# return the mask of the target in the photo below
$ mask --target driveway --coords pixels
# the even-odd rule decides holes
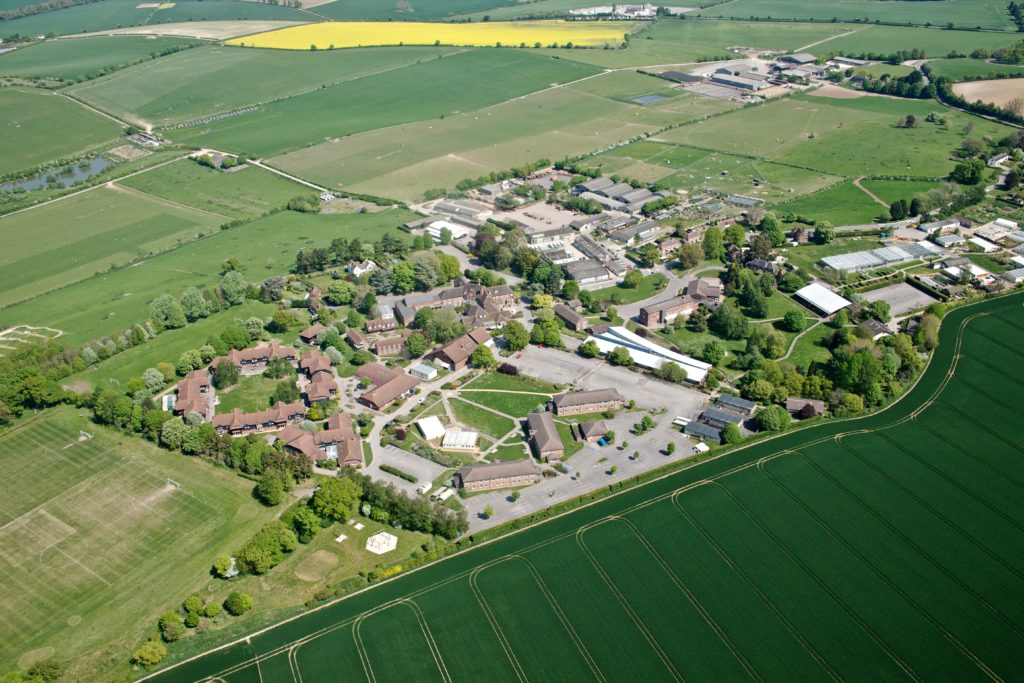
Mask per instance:
[[[390,445],[382,448],[374,455],[373,463],[362,471],[375,480],[391,483],[397,488],[413,496],[416,496],[416,489],[421,483],[433,481],[447,469],[435,463],[405,450]],[[418,481],[414,483],[388,473],[380,469],[380,464],[386,464],[416,477]]]

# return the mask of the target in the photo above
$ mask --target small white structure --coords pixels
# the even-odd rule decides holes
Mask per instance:
[[[381,555],[396,549],[398,541],[396,536],[385,531],[379,531],[368,538],[366,544],[366,550],[375,554]]]
[[[430,491],[432,487],[432,482],[427,481],[423,483],[415,490],[422,495],[426,495]]]
[[[441,447],[446,450],[465,451],[475,451],[478,438],[478,433],[474,431],[467,431],[451,429],[444,433],[443,439]]]
[[[439,219],[426,226],[425,233],[430,235],[436,242],[440,242],[442,232],[445,228],[450,232],[453,240],[456,240],[472,236],[475,232],[466,226],[454,223],[450,221]]]
[[[348,271],[355,277],[359,277],[364,274],[371,272],[377,268],[377,266],[375,262],[371,260],[366,260],[362,262],[351,261],[348,266]]]
[[[431,494],[430,499],[435,501],[444,502],[453,496],[456,492],[452,488],[445,486],[438,490],[433,494]]]
[[[415,421],[416,424],[423,436],[427,441],[434,441],[446,437],[445,429],[440,420],[437,416],[432,416]]]
[[[795,292],[794,296],[825,315],[830,315],[852,304],[851,302],[835,293],[820,283],[815,282]]]
[[[418,364],[409,369],[409,374],[423,381],[429,381],[435,379],[438,373],[437,369],[425,363],[418,363]]]

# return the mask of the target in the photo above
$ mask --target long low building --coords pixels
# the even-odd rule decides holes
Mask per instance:
[[[819,283],[815,282],[802,288],[794,293],[794,297],[800,300],[813,309],[828,316],[851,305],[851,302]]]
[[[554,396],[552,402],[556,415],[571,415],[602,412],[621,408],[624,404],[625,400],[619,392],[613,388],[567,393]]]
[[[529,459],[468,466],[461,469],[458,475],[459,485],[467,491],[473,491],[490,490],[525,486],[538,482],[541,476],[539,468]]]
[[[667,362],[677,363],[687,375],[687,380],[696,384],[702,384],[713,365],[673,351],[641,337],[623,327],[611,327],[604,331],[589,337],[587,341],[593,340],[601,352],[607,354],[612,352],[617,348],[625,348],[636,365],[651,369],[657,369]]]
[[[281,430],[289,424],[305,418],[306,414],[306,407],[302,401],[287,403],[278,403],[268,410],[251,413],[245,413],[237,408],[228,413],[216,415],[212,418],[212,424],[219,434],[228,434],[234,437],[244,436],[250,434]]]

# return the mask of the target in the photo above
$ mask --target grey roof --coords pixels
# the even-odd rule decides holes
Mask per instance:
[[[539,475],[539,469],[529,457],[521,460],[505,461],[486,464],[465,466],[460,470],[459,477],[463,483],[481,481],[485,481],[507,477],[530,475]]]
[[[602,403],[614,401],[624,401],[624,399],[617,389],[609,388],[596,390],[575,392],[557,395],[551,398],[556,407],[572,407],[596,403]]]
[[[612,257],[605,248],[586,235],[581,235],[573,244],[580,252],[589,257],[600,260],[608,260]]]
[[[756,402],[727,394],[723,394],[718,397],[716,401],[718,405],[731,410],[740,410],[749,413],[753,412],[756,407]]]
[[[797,53],[789,55],[784,55],[779,60],[793,63],[802,64],[812,63],[816,61],[815,55],[807,53]]]
[[[803,409],[806,405],[810,404],[818,414],[823,414],[825,410],[825,405],[823,401],[815,399],[797,398],[787,398],[786,403],[786,409],[790,412],[798,412]]]
[[[607,426],[603,421],[599,420],[579,423],[578,430],[581,437],[585,439],[589,439],[594,437],[606,435],[608,431]]]
[[[577,326],[586,327],[588,320],[579,313],[563,303],[558,303],[554,305],[553,310],[555,314],[564,320]]]
[[[599,263],[591,259],[586,259],[565,264],[562,267],[570,278],[574,280],[582,280],[604,276],[611,278],[605,267]]]
[[[637,202],[644,202],[650,199],[654,194],[645,188],[637,188],[620,194],[615,197],[621,201],[630,204]]]
[[[601,194],[613,198],[620,194],[632,191],[634,189],[631,184],[619,182],[604,188],[598,192]]]
[[[1019,268],[1011,270],[1002,273],[1002,277],[1008,281],[1015,282],[1021,279],[1024,279],[1024,268]]]
[[[701,419],[709,421],[727,424],[730,423],[735,424],[739,424],[743,421],[743,417],[732,412],[720,410],[708,407],[701,414]]]
[[[539,452],[543,452],[562,449],[563,447],[551,413],[547,412],[540,413],[530,413],[527,418],[529,432]]]
[[[615,184],[611,179],[604,177],[590,179],[576,186],[587,192],[596,192],[612,186]]]
[[[695,436],[701,439],[711,440],[717,443],[721,441],[721,430],[717,428],[696,421],[692,421],[684,427],[684,432],[689,435]]]
[[[938,237],[935,240],[938,245],[943,247],[947,247],[966,242],[965,238],[960,235],[952,234]]]

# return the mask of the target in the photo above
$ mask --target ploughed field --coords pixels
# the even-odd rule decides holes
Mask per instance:
[[[897,406],[872,417],[829,423],[766,441],[693,467],[368,590],[156,676],[162,682],[197,681],[209,676],[228,681],[555,680],[977,680],[1015,677],[1024,640],[1024,559],[1020,542],[1024,515],[1019,504],[1024,480],[1020,406],[1013,400],[1024,388],[1019,368],[1024,346],[1024,295],[1011,295],[958,310],[946,317],[941,344],[920,383]]]

